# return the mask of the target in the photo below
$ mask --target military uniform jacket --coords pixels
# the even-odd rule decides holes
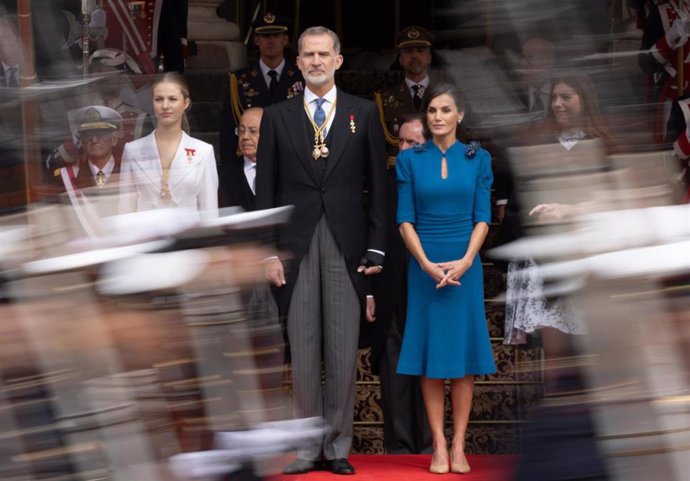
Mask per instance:
[[[147,136],[125,145],[121,165],[121,195],[119,212],[123,213],[169,207],[178,207],[199,210],[211,216],[217,215],[218,203],[218,179],[213,146],[183,133],[179,146],[170,167],[169,182],[171,201],[167,203],[161,199],[161,183],[163,172],[155,138],[155,131]]]
[[[113,156],[119,164],[125,144],[140,138],[152,130],[152,123],[147,113],[136,107],[125,103],[121,98],[117,97],[106,102],[94,101],[94,105],[103,105],[117,111],[123,118],[120,132],[121,138],[113,148]],[[73,135],[69,135],[62,144],[51,152],[46,161],[47,168],[50,172],[67,165],[80,162],[82,155],[81,149],[76,143],[76,139]],[[71,132],[75,132],[78,128],[74,116],[79,109],[74,109],[68,112],[68,120]]]
[[[378,109],[387,145],[387,150],[389,158],[389,166],[394,165],[395,159],[398,153],[398,137],[403,115],[418,112],[414,105],[410,91],[406,83],[402,82],[394,87],[375,94]]]
[[[239,123],[239,119],[245,110],[252,107],[265,107],[292,97],[301,93],[304,85],[302,74],[296,66],[286,61],[278,83],[277,94],[272,97],[269,92],[268,87],[262,73],[258,62],[250,66],[229,74],[227,94],[222,107],[219,145],[220,151],[220,163],[224,164],[236,158],[237,152],[237,137],[235,130]]]
[[[646,52],[639,55],[639,62],[643,71],[654,75],[655,80],[660,90],[660,101],[668,99],[673,100],[678,97],[676,77],[678,68],[677,61],[677,51],[670,48],[665,37],[666,32],[681,15],[690,15],[690,12],[681,0],[671,0],[667,1],[660,1],[651,6],[650,12],[646,20],[642,39],[641,50]],[[684,75],[684,82],[683,89],[687,92],[690,85],[690,66],[687,62],[683,65]],[[690,42],[686,42],[682,47],[684,59],[690,54]]]

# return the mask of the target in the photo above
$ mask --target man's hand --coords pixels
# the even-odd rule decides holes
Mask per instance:
[[[506,208],[506,204],[502,204],[497,206],[496,211],[497,222],[500,224],[502,223],[505,217]]]
[[[369,322],[373,322],[377,319],[375,315],[376,307],[375,299],[372,295],[367,295],[366,300],[366,320]]]
[[[277,257],[266,260],[264,263],[264,270],[266,279],[275,286],[280,287],[284,286],[286,283],[283,266],[280,260]]]
[[[383,269],[383,265],[384,256],[376,252],[367,251],[365,255],[361,258],[359,262],[359,266],[357,272],[367,275],[379,274]]]

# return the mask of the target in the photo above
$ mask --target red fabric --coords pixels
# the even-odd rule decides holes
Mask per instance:
[[[670,48],[670,47],[665,36],[663,36],[656,42],[655,46],[659,51],[660,54],[666,59],[671,61],[676,59],[672,59],[672,55],[674,54],[674,50]]]
[[[454,474],[445,475],[445,477],[430,473],[428,469],[431,461],[431,455],[353,455],[348,458],[356,470],[355,475],[347,478],[352,480],[373,481],[438,481],[442,479],[462,479],[462,481],[510,481],[513,473],[513,467],[518,458],[512,455],[469,455],[468,460],[472,469],[470,473],[462,475]],[[268,477],[268,481],[332,481],[338,479],[342,480],[343,476],[333,474],[326,471],[316,471],[301,475],[276,475]]]
[[[682,132],[679,136],[677,140],[677,144],[680,150],[686,157],[690,156],[690,140],[688,139],[687,132]]]

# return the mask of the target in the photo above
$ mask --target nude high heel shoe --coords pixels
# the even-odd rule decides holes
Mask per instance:
[[[435,455],[432,455],[432,460],[429,468],[429,472],[435,474],[446,474],[450,472],[448,461],[448,454],[444,462],[436,462],[436,458]]]
[[[464,455],[462,461],[456,461],[451,455],[451,461],[450,472],[457,474],[468,474],[471,470],[470,466],[465,456]]]

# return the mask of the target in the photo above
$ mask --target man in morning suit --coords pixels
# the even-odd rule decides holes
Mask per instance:
[[[254,41],[259,50],[260,57],[258,62],[229,74],[227,95],[222,104],[219,144],[221,165],[236,159],[237,149],[237,137],[235,131],[244,110],[254,107],[264,107],[299,94],[303,88],[303,78],[299,70],[285,59],[284,50],[288,43],[288,31],[289,21],[282,17],[267,13],[253,23]]]
[[[241,154],[240,161],[221,165],[220,184],[220,201],[221,207],[232,206],[239,206],[248,211],[254,210],[255,206],[256,162],[257,149],[260,136],[260,125],[263,112],[262,107],[251,107],[242,114],[237,131],[239,147]]]
[[[375,104],[347,94],[335,86],[334,73],[343,63],[338,35],[323,27],[311,27],[302,33],[298,42],[297,63],[306,81],[304,94],[264,109],[257,160],[257,209],[293,204],[294,210],[290,223],[278,230],[278,248],[289,257],[268,259],[264,262],[267,279],[273,284],[281,315],[287,315],[287,329],[291,352],[294,400],[300,417],[323,416],[328,432],[322,438],[300,449],[296,460],[284,469],[285,474],[299,474],[324,467],[336,474],[354,474],[354,469],[347,459],[352,442],[357,346],[362,313],[370,321],[374,319],[373,297],[365,297],[369,290],[369,275],[381,273],[386,242],[385,144]],[[322,359],[325,372],[325,384],[321,386]]]

